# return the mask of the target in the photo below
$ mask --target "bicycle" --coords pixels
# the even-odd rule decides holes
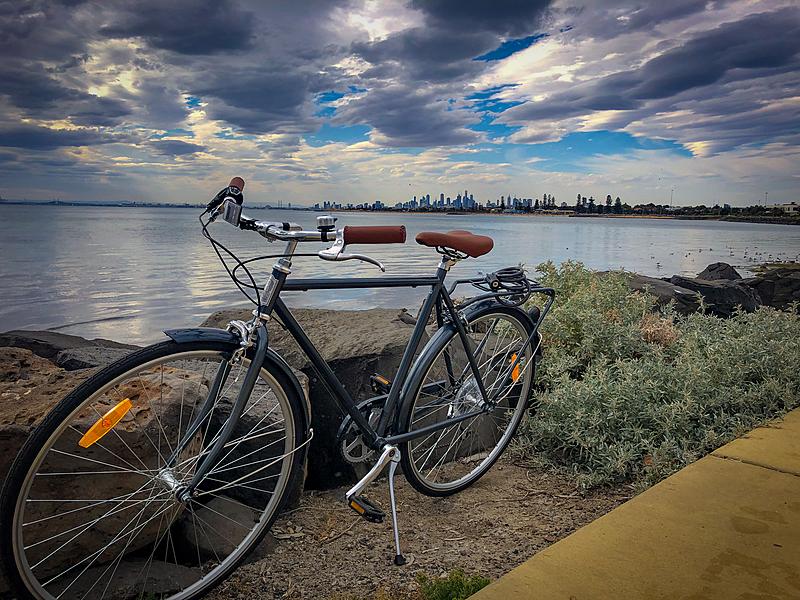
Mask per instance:
[[[396,564],[404,564],[398,531],[394,481],[398,465],[415,490],[432,497],[453,494],[475,483],[504,452],[529,406],[536,363],[541,353],[540,326],[555,299],[555,291],[528,278],[520,266],[479,277],[458,280],[448,289],[444,279],[455,262],[488,253],[494,244],[490,238],[463,231],[419,233],[415,241],[442,254],[436,275],[363,278],[290,279],[292,260],[300,242],[332,243],[315,255],[327,261],[360,260],[386,269],[370,256],[347,253],[347,244],[405,243],[404,226],[346,227],[337,230],[333,216],[318,216],[316,230],[305,231],[297,224],[258,221],[242,214],[244,180],[236,178],[211,201],[199,221],[234,283],[257,305],[250,321],[233,320],[226,329],[196,328],[166,330],[167,340],[139,350],[97,372],[58,403],[33,432],[17,456],[0,493],[0,550],[2,567],[17,593],[24,598],[198,598],[224,579],[263,539],[298,484],[311,438],[311,405],[290,366],[269,346],[267,325],[276,318],[292,335],[345,415],[336,442],[345,460],[356,463],[374,461],[373,468],[344,495],[349,506],[368,521],[382,521],[386,514],[362,493],[387,467]],[[394,378],[372,375],[376,396],[356,404],[281,299],[281,291],[429,286],[429,290]],[[287,245],[281,253],[242,261],[211,236],[208,227],[220,216],[235,227]],[[265,287],[258,287],[246,264],[266,258],[277,258]],[[479,294],[456,304],[451,297],[459,284],[477,287]],[[535,292],[548,297],[543,307],[525,310],[523,306]],[[230,270],[222,252],[237,261]]]

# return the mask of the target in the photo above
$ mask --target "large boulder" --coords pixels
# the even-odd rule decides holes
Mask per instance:
[[[671,284],[700,293],[709,312],[717,316],[725,318],[732,316],[737,309],[752,312],[762,304],[760,297],[752,288],[737,281],[721,280],[709,281],[676,275],[669,279]]]
[[[697,275],[698,280],[699,279],[710,281],[721,280],[729,280],[733,281],[742,279],[741,275],[729,264],[722,262],[709,264],[702,272]]]
[[[775,267],[766,269],[756,277],[746,279],[742,282],[759,294],[763,304],[774,308],[784,310],[788,309],[793,302],[800,302],[800,268],[796,267]]]
[[[673,301],[677,312],[684,315],[687,315],[697,311],[700,305],[700,296],[696,291],[680,286],[666,280],[635,274],[629,280],[630,289],[646,292],[656,296],[658,304],[663,306]]]
[[[340,311],[320,309],[293,309],[292,312],[337,376],[356,401],[362,400],[374,395],[370,387],[370,375],[377,372],[391,378],[396,371],[413,327],[407,318],[401,319],[397,309],[375,309],[359,311]],[[312,407],[312,424],[314,435],[309,455],[307,487],[325,489],[339,486],[356,479],[357,472],[351,464],[343,460],[335,445],[337,432],[344,415],[305,356],[288,333],[274,321],[270,323],[270,346],[285,358],[292,367],[306,374],[309,381],[309,397]],[[203,326],[224,327],[233,319],[250,319],[251,309],[240,309],[216,312],[204,322]]]
[[[58,366],[69,371],[98,367],[103,367],[124,357],[133,351],[129,348],[119,348],[93,345],[93,346],[74,347],[65,349],[58,352],[54,359],[54,363]]]

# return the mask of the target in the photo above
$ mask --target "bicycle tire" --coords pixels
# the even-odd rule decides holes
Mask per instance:
[[[478,466],[454,482],[438,484],[427,479],[414,458],[415,439],[400,445],[402,469],[407,481],[419,492],[429,496],[447,496],[459,492],[473,484],[489,470],[506,449],[524,416],[529,403],[535,371],[534,346],[538,340],[534,339],[534,343],[526,348],[526,363],[530,366],[523,372],[524,380],[513,409],[513,419],[493,450]],[[451,327],[431,340],[429,348],[424,349],[422,354],[429,357],[426,362],[415,367],[408,392],[398,414],[398,433],[407,433],[413,430],[415,410],[423,389],[431,379],[431,373],[452,342],[461,345],[460,338],[455,328]],[[514,323],[521,337],[527,338],[533,328],[533,324],[523,309],[492,303],[478,309],[469,316],[468,328],[494,317]],[[446,436],[446,432],[457,426],[453,425],[449,428],[441,430],[440,436]],[[466,430],[476,421],[473,417],[464,430],[458,429],[459,433]],[[452,404],[457,397],[457,392],[449,392]],[[447,460],[449,448],[440,460]],[[459,446],[453,453],[454,460],[461,445],[459,441]],[[502,364],[511,357],[504,355]],[[445,407],[442,403],[433,412]],[[448,415],[453,409],[448,406]],[[458,434],[452,434],[455,441]]]
[[[209,355],[230,356],[238,346],[224,342],[208,341],[184,343],[166,341],[136,351],[96,373],[76,388],[56,405],[33,431],[15,459],[0,493],[0,566],[18,597],[39,600],[50,600],[55,597],[38,583],[30,580],[30,572],[23,571],[20,564],[28,565],[22,555],[26,551],[19,532],[22,527],[21,494],[29,492],[36,474],[30,470],[40,467],[57,440],[54,436],[61,431],[66,431],[64,424],[105,389],[111,389],[116,381],[126,381],[125,376],[163,359]],[[279,400],[287,431],[291,429],[293,438],[291,451],[281,459],[280,472],[275,484],[274,499],[268,501],[269,514],[265,511],[250,534],[216,567],[200,580],[174,594],[159,597],[186,600],[201,597],[226,578],[264,538],[295,488],[303,470],[302,463],[305,452],[296,450],[304,447],[307,434],[303,404],[291,382],[282,370],[265,360],[259,375],[282,396]],[[154,554],[160,539],[153,543]],[[289,447],[288,432],[284,447]],[[162,365],[162,384],[165,370]],[[207,434],[203,431],[203,444]]]

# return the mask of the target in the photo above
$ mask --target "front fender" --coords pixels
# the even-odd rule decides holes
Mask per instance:
[[[279,373],[292,389],[287,390],[287,394],[294,392],[301,401],[304,414],[304,426],[307,433],[310,427],[311,419],[311,408],[309,399],[298,379],[289,365],[280,355],[271,348],[267,348],[263,366],[268,370]],[[196,327],[165,330],[165,334],[174,341],[179,344],[210,341],[228,343],[239,348],[240,338],[236,333],[223,329],[207,327]]]
[[[197,327],[195,328],[185,328],[164,330],[164,333],[177,343],[185,343],[205,341],[224,342],[228,342],[238,345],[240,340],[238,336],[230,331],[223,329],[208,327]]]

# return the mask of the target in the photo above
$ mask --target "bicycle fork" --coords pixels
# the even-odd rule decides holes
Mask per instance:
[[[231,372],[231,362],[227,361],[220,366],[205,401],[194,422],[188,427],[187,431],[167,461],[167,465],[158,476],[170,486],[174,487],[178,500],[185,503],[193,497],[196,488],[214,466],[232,435],[255,384],[267,350],[268,338],[265,326],[260,325],[255,334],[254,355],[249,366],[230,414],[213,442],[208,449],[203,449],[204,455],[197,465],[190,481],[186,485],[178,486],[172,470],[180,454],[190,442],[203,425],[205,420],[216,404],[224,384]]]
[[[394,480],[396,470],[401,458],[400,449],[396,446],[386,444],[376,463],[367,474],[346,493],[347,504],[366,520],[377,523],[382,522],[385,515],[382,510],[366,498],[360,495],[367,486],[375,480],[388,465],[389,469],[388,477],[393,531],[395,550],[394,564],[399,566],[405,564],[406,560],[401,551],[399,535]]]

